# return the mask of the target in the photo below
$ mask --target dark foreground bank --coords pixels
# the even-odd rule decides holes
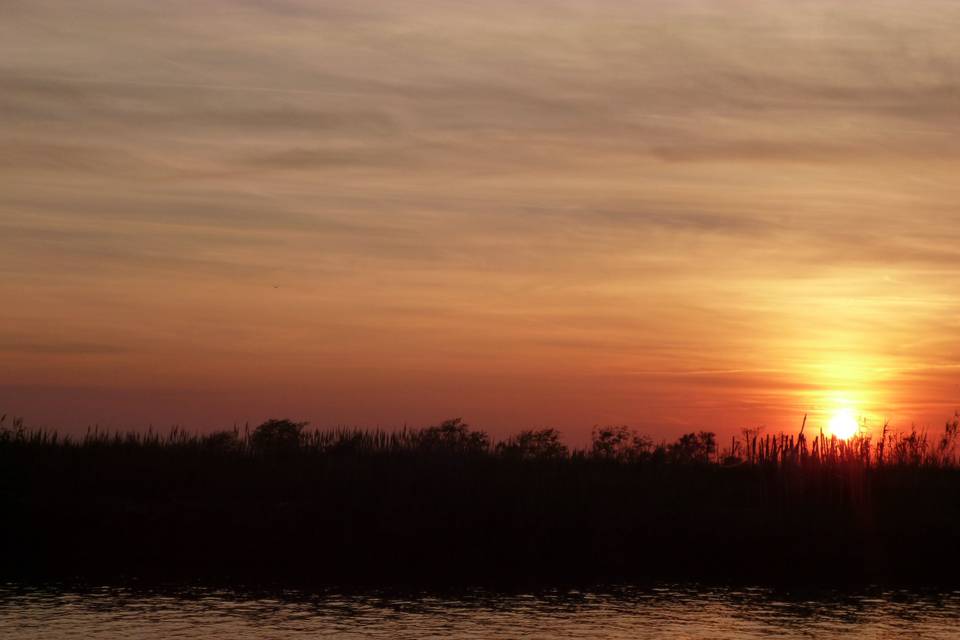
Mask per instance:
[[[757,581],[783,584],[892,583],[959,584],[960,580],[960,474],[952,448],[956,430],[934,438],[918,434],[846,443],[820,438],[747,436],[721,452],[710,433],[691,434],[670,445],[655,445],[623,429],[598,430],[591,450],[569,453],[552,431],[526,432],[497,445],[455,420],[431,429],[390,434],[349,431],[306,433],[300,425],[276,420],[246,434],[116,436],[93,434],[76,442],[18,428],[0,431],[1,577],[56,578],[123,578],[389,584],[564,583],[621,580]]]

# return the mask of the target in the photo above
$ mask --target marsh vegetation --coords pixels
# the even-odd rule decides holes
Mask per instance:
[[[392,584],[435,582],[450,584],[678,579],[787,582],[959,582],[956,543],[960,538],[960,474],[956,444],[960,423],[956,418],[936,435],[919,430],[840,440],[804,430],[792,435],[747,431],[721,446],[713,432],[701,431],[659,444],[623,426],[596,428],[589,448],[569,449],[554,429],[526,430],[500,442],[456,419],[429,428],[394,431],[310,430],[305,423],[274,419],[256,427],[201,434],[183,431],[115,433],[92,430],[79,439],[27,428],[19,421],[4,424],[0,436],[0,506],[5,514],[3,576],[198,578]]]

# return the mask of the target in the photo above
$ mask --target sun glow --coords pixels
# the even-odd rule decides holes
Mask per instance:
[[[857,434],[859,430],[859,424],[851,408],[840,408],[833,412],[828,424],[830,433],[838,438],[846,440]]]

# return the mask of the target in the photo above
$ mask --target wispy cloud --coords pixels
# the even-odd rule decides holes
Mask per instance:
[[[12,311],[0,323],[0,348],[18,363],[0,381],[73,389],[92,376],[119,387],[170,389],[262,389],[262,398],[281,398],[314,416],[354,422],[414,422],[435,416],[438,389],[489,416],[523,422],[552,401],[561,426],[591,424],[597,417],[688,425],[727,405],[730,423],[787,421],[855,374],[875,387],[869,411],[894,413],[909,405],[932,413],[949,405],[960,261],[955,211],[960,62],[953,34],[960,25],[960,8],[949,2],[765,2],[564,0],[560,2],[408,3],[283,1],[63,2],[5,2],[0,37],[0,300]],[[230,415],[220,395],[196,415]],[[243,403],[252,414],[276,405]],[[34,394],[23,412],[42,410]],[[49,410],[51,421],[74,419]]]

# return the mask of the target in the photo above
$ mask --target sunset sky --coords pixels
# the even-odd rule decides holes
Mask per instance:
[[[705,427],[727,435],[747,426],[796,430],[806,412],[817,426],[841,408],[879,423],[940,425],[960,403],[960,2],[594,0],[446,2],[226,0],[80,2],[0,0],[0,412],[24,416],[31,425],[77,430],[86,426],[215,428],[278,416],[309,420],[315,425],[420,426],[458,415],[498,436],[523,427],[556,426],[572,443],[584,440],[594,424],[627,423],[662,438]]]

